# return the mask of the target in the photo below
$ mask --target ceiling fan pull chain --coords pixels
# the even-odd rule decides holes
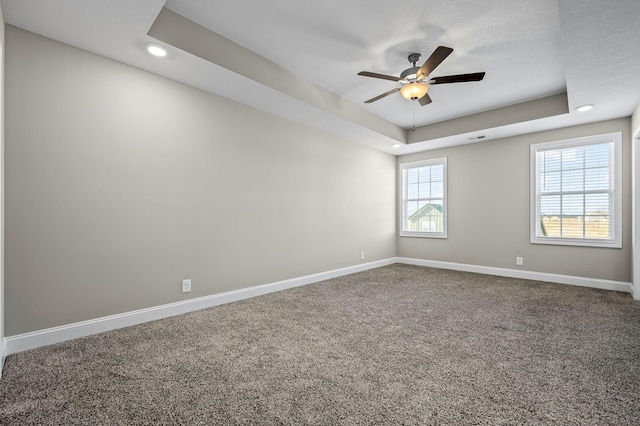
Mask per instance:
[[[416,104],[417,103],[413,102],[413,123],[412,132],[415,132],[416,129],[415,124],[415,118],[416,108]]]

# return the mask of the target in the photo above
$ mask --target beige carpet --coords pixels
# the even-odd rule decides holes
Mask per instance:
[[[640,425],[640,303],[623,293],[403,265],[393,265],[303,287],[9,356],[0,385],[0,424],[86,425],[207,424],[346,424],[510,425],[519,424]]]

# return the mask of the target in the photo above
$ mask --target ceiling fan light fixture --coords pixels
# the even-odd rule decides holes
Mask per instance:
[[[408,100],[414,100],[419,99],[426,95],[430,87],[426,84],[417,82],[413,82],[403,86],[400,90],[401,95]]]

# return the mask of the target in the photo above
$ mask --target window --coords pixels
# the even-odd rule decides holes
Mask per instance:
[[[621,247],[621,132],[533,145],[531,147],[531,243],[611,247]]]
[[[446,203],[446,187],[447,165],[446,158],[434,159],[402,164],[400,166],[400,179],[402,199],[401,227],[400,236],[432,237],[441,238],[447,238]]]

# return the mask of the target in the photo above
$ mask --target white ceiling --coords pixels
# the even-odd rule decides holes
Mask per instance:
[[[318,3],[295,0],[254,1],[158,0],[0,0],[6,23],[310,125],[394,154],[406,153],[469,142],[469,134],[488,136],[484,140],[631,115],[640,100],[640,0],[454,0],[444,1],[422,0],[326,0]],[[227,66],[212,53],[199,56],[189,49],[170,46],[167,59],[149,57],[144,47],[154,39],[147,34],[163,6],[251,51],[246,66],[251,72]],[[368,105],[362,101],[397,87],[399,83],[357,76],[363,70],[396,75],[409,66],[407,55],[415,51],[423,55],[419,65],[440,45],[451,46],[455,51],[433,72],[432,76],[486,71],[484,81],[433,86],[429,93],[434,102],[422,107],[395,94]],[[414,135],[428,134],[429,125],[457,118],[462,125],[466,116],[567,92],[568,113],[466,132],[418,140],[402,129],[423,128]],[[315,102],[252,74],[261,57],[283,67],[283,80],[290,72],[320,87],[313,91],[340,107]],[[596,108],[586,113],[574,112],[575,107],[591,102]],[[390,147],[397,139],[404,144],[399,150]],[[238,58],[248,57],[238,50]]]

